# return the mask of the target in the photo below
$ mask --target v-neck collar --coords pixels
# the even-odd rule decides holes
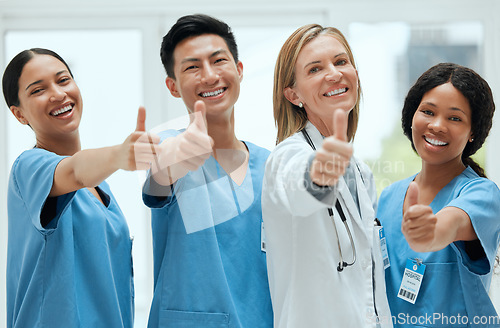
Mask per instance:
[[[241,187],[245,182],[248,178],[249,173],[251,164],[251,154],[250,147],[243,141],[241,141],[245,146],[248,152],[248,160],[245,159],[246,163],[246,167],[244,179],[243,177],[241,184],[239,184],[235,181],[233,179],[230,174],[226,172],[222,166],[217,160],[214,156],[209,157],[214,161],[217,172],[218,175],[222,177],[222,176],[226,176],[230,180],[231,184],[237,187]]]

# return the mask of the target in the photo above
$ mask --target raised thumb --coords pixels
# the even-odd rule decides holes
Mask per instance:
[[[347,133],[348,119],[345,111],[341,109],[337,109],[334,113],[334,135],[336,139],[344,141],[347,141]]]
[[[140,107],[139,108],[137,118],[136,131],[141,131],[145,132],[145,131],[146,111],[144,107],[142,106]]]
[[[194,110],[192,124],[195,124],[197,127],[206,132],[207,131],[206,112],[206,107],[203,101],[200,100],[195,102],[194,106]]]
[[[406,196],[407,200],[407,204],[410,206],[417,204],[418,204],[419,190],[418,184],[416,182],[412,181],[409,186],[407,192]]]

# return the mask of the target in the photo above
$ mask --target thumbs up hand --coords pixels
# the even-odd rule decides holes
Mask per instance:
[[[153,169],[153,173],[156,181],[161,184],[166,185],[170,185],[187,174],[190,171],[196,171],[210,157],[214,143],[213,139],[208,135],[206,117],[205,118],[206,107],[203,101],[197,101],[194,106],[194,113],[190,115],[190,123],[186,130],[175,137],[166,139],[160,146],[158,161]]]
[[[349,164],[353,151],[352,145],[349,144],[347,140],[347,130],[348,122],[347,113],[343,110],[339,109],[334,112],[334,134],[324,139],[321,148],[316,151],[316,155],[311,165],[310,172],[311,180],[316,184],[322,186],[332,186],[336,184],[340,176],[344,174],[346,169]]]
[[[120,146],[120,150],[118,153],[118,162],[121,169],[132,171],[135,170],[148,170],[151,164],[154,160],[157,152],[160,139],[157,135],[147,133],[145,129],[146,112],[144,107],[141,106],[138,111],[136,130],[128,136],[124,142]]]
[[[432,245],[436,238],[437,217],[433,212],[430,206],[419,204],[419,188],[417,182],[411,182],[408,188],[406,196],[406,202],[405,206],[406,210],[404,212],[401,229],[407,241],[412,249],[417,252],[426,252],[433,248]]]

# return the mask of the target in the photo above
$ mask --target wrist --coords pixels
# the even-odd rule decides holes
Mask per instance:
[[[122,145],[116,145],[114,146],[106,147],[105,149],[105,153],[108,158],[109,163],[111,163],[111,167],[113,171],[116,171],[120,169],[126,169],[126,164],[128,160],[128,158],[122,158],[123,156],[121,150]]]

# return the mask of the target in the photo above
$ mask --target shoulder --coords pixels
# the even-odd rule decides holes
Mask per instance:
[[[21,153],[18,157],[17,160],[25,160],[33,158],[37,158],[58,157],[62,157],[52,152],[39,148],[35,148],[27,150],[26,150]]]
[[[285,146],[289,144],[296,144],[296,143],[308,145],[306,146],[310,147],[307,143],[305,139],[303,134],[299,131],[290,136],[281,142],[278,146]]]
[[[271,153],[271,156],[276,156],[277,154],[281,154],[287,152],[294,152],[300,150],[307,150],[313,153],[313,150],[309,144],[306,141],[301,133],[296,133],[289,137],[278,144]]]
[[[308,144],[303,137],[301,133],[296,133],[278,144],[272,151],[269,157],[266,165],[269,167],[273,167],[278,168],[283,166],[281,165],[288,165],[292,163],[296,164],[301,163],[305,164],[309,159],[309,157],[315,152]]]
[[[270,154],[270,151],[265,148],[256,145],[250,142],[244,141],[243,141],[248,149],[249,153],[249,161],[252,168],[263,168]]]
[[[246,141],[242,141],[247,147],[251,156],[262,157],[263,157],[267,158],[271,152],[267,149],[254,144],[251,142]]]
[[[409,177],[408,178],[397,181],[384,188],[380,196],[380,201],[382,201],[386,198],[391,198],[394,193],[401,193],[406,194],[406,190],[411,182],[415,179],[415,175],[413,175]]]
[[[481,177],[469,167],[463,172],[458,176],[454,180],[451,184],[451,186],[455,191],[459,195],[473,191],[479,194],[487,194],[491,197],[500,197],[500,191],[498,187],[495,182],[486,178]]]
[[[20,169],[22,171],[27,170],[34,171],[38,167],[49,165],[51,162],[56,164],[66,156],[61,156],[49,151],[43,149],[35,148],[33,149],[27,150],[20,154],[17,158],[13,164],[12,171],[15,175]]]

